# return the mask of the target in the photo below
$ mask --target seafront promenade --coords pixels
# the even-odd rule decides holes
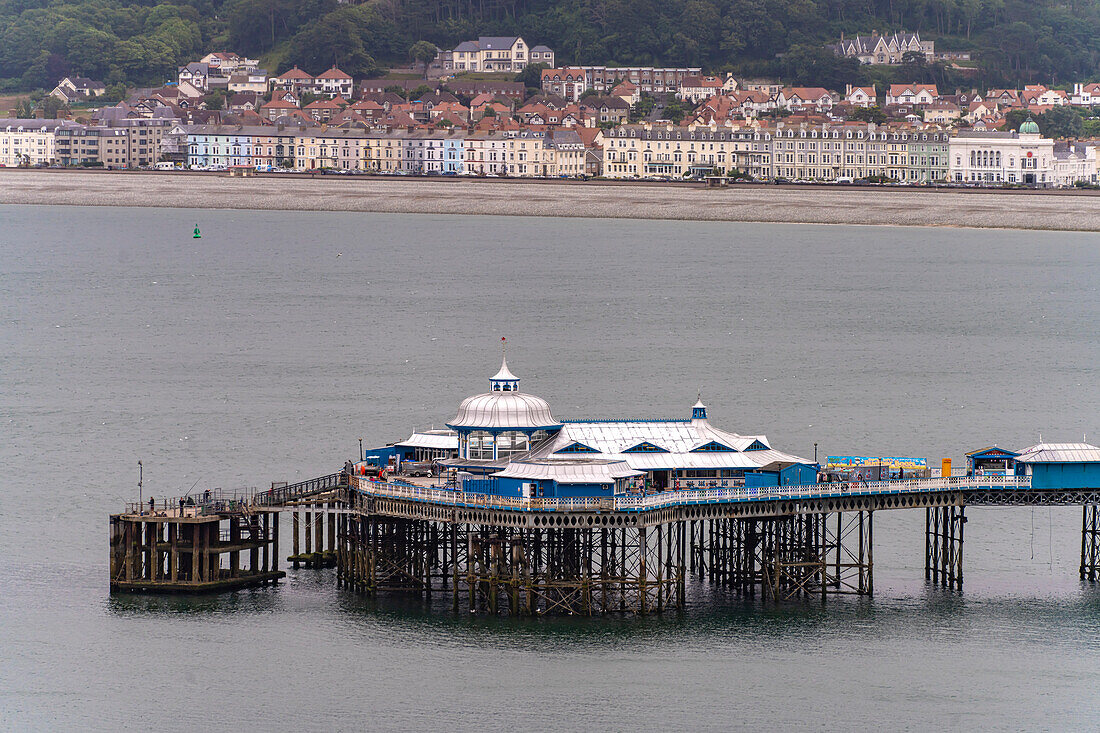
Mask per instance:
[[[611,218],[997,228],[1073,231],[1100,231],[1100,196],[1093,192],[1052,192],[868,187],[744,185],[718,189],[686,184],[627,182],[379,177],[270,175],[235,179],[225,174],[0,170],[0,204],[20,204],[367,212]]]

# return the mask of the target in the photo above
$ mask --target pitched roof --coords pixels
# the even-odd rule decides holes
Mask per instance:
[[[305,109],[342,109],[342,106],[334,99],[325,99],[323,100],[318,100],[306,105]]]
[[[1100,447],[1086,443],[1039,443],[1023,449],[1015,460],[1021,463],[1056,462],[1100,462]]]
[[[577,68],[564,67],[560,68],[555,68],[543,69],[540,76],[543,81],[552,80],[560,80],[567,81],[585,78],[585,73],[583,69]]]
[[[888,95],[896,97],[908,93],[916,95],[923,91],[927,91],[933,96],[938,96],[938,92],[937,85],[933,84],[891,84]]]
[[[740,468],[755,469],[775,462],[810,463],[806,460],[771,448],[765,436],[744,436],[720,430],[707,424],[684,420],[606,421],[565,421],[562,430],[531,452],[530,458],[551,458],[557,451],[577,442],[603,453],[602,458],[624,460],[634,469],[646,470],[689,467],[710,468]],[[727,452],[692,452],[696,448],[711,442],[716,442],[734,449]],[[631,451],[644,443],[655,446],[660,450]],[[745,451],[757,441],[764,446],[763,450]]]
[[[294,79],[305,80],[311,80],[315,78],[300,69],[296,66],[275,78],[282,80],[290,80]]]
[[[502,50],[511,48],[520,37],[479,37],[477,43],[480,49],[485,50]]]
[[[792,87],[783,90],[784,97],[789,98],[796,96],[804,100],[816,100],[830,96],[826,89],[818,87]]]
[[[334,66],[316,77],[318,79],[338,79],[342,80],[347,79],[351,80],[351,76],[340,70]]]
[[[76,89],[85,89],[103,87],[105,83],[92,80],[92,79],[84,77],[67,77]]]
[[[724,82],[714,77],[690,76],[685,78],[681,81],[680,86],[685,87],[714,88],[723,88]]]

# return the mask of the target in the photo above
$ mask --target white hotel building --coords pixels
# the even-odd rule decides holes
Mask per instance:
[[[1037,124],[1029,120],[1020,125],[1020,132],[984,131],[962,131],[950,139],[949,150],[950,180],[960,183],[988,184],[1005,183],[1017,183],[1041,187],[1055,186],[1054,140],[1041,138]]]

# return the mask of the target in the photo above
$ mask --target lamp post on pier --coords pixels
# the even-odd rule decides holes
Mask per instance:
[[[138,484],[139,488],[139,516],[143,515],[143,508],[144,504],[143,499],[143,465],[141,460],[138,461],[139,471],[139,480]]]
[[[359,452],[358,457],[356,462],[362,461],[364,459],[363,448],[363,439],[359,437]]]
[[[814,441],[814,462],[817,463],[818,461],[818,443]]]

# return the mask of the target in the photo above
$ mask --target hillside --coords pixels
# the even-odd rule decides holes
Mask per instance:
[[[897,78],[985,85],[1013,85],[1031,82],[1064,83],[1100,78],[1100,0],[927,0],[900,2],[893,0],[372,0],[356,5],[327,0],[174,0],[160,3],[119,0],[0,0],[0,91],[50,86],[61,76],[72,73],[102,79],[111,84],[155,84],[173,78],[177,64],[223,47],[277,61],[276,72],[292,62],[317,71],[335,63],[355,77],[370,74],[390,63],[407,63],[410,44],[423,38],[444,47],[477,35],[521,34],[530,42],[555,47],[560,63],[693,65],[748,74],[777,74],[789,82],[841,86],[846,82],[883,82]],[[823,50],[820,45],[846,34],[872,31],[913,30],[937,41],[939,47],[974,50],[981,69],[970,77],[940,66],[888,70],[860,68]]]

